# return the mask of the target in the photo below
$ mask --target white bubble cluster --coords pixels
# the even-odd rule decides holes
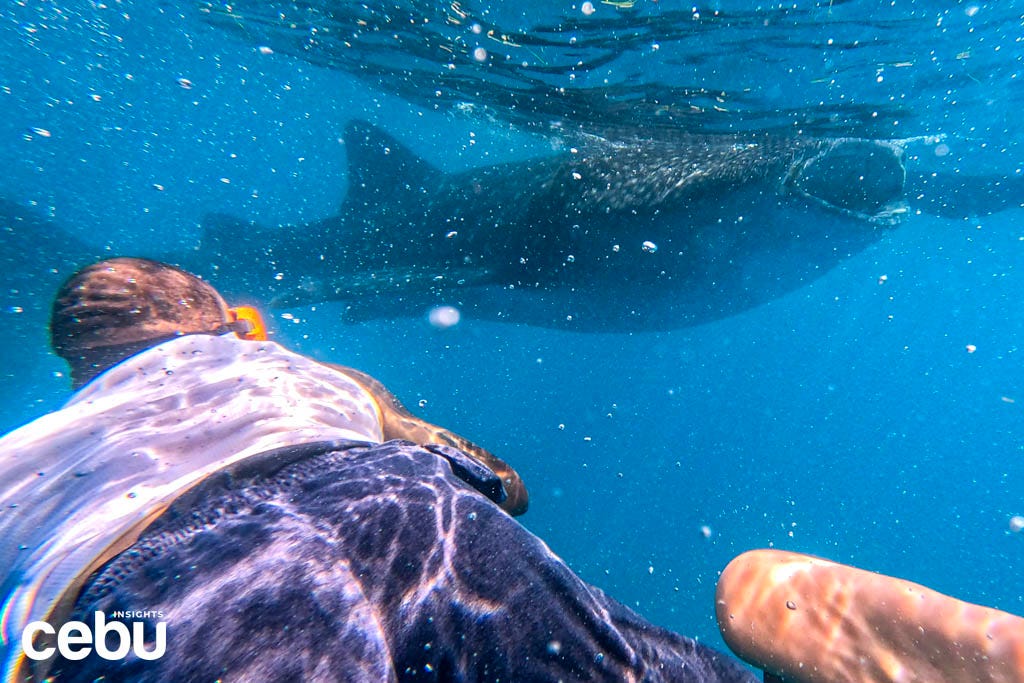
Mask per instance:
[[[428,314],[428,319],[431,325],[439,329],[446,329],[458,324],[461,319],[461,313],[458,308],[446,305],[444,306],[438,306],[430,310]]]

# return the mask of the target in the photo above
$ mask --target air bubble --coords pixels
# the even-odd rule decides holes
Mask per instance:
[[[461,321],[461,313],[458,308],[446,305],[444,306],[438,306],[430,310],[428,314],[428,320],[431,325],[439,329],[446,329],[456,325]]]

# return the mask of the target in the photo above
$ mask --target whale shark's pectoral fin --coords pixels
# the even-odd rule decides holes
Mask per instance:
[[[164,259],[211,280],[229,293],[242,292],[249,296],[265,297],[277,290],[275,275],[280,269],[278,262],[291,257],[293,253],[302,253],[298,246],[290,247],[289,236],[283,229],[267,227],[252,221],[221,213],[209,213],[203,217],[201,242],[194,251],[177,257],[169,257]]]
[[[393,205],[415,199],[422,201],[423,195],[437,186],[444,176],[442,172],[418,156],[403,144],[380,129],[365,121],[355,120],[347,125],[343,137],[348,157],[348,169],[349,189],[341,210],[342,214],[353,211],[358,212],[384,204]]]
[[[324,281],[310,281],[300,288],[277,296],[270,303],[271,308],[284,308],[300,306],[327,300],[340,300],[353,302],[358,306],[361,302],[371,299],[386,302],[390,299],[415,295],[418,300],[424,295],[440,295],[457,288],[489,285],[496,283],[492,270],[480,268],[410,265],[352,272]]]

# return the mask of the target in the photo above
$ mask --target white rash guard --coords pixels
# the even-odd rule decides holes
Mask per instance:
[[[34,421],[0,439],[0,643],[8,681],[21,655],[21,632],[28,622],[44,619],[84,572],[93,570],[129,532],[137,533],[176,497],[212,473],[250,457],[285,446],[334,439],[379,442],[383,439],[379,408],[371,395],[347,376],[271,342],[244,341],[231,334],[221,336],[193,335],[177,338],[136,355],[101,374],[73,396],[64,408]]]

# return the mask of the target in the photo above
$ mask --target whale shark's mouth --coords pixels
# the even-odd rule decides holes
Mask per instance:
[[[800,159],[792,165],[784,183],[786,189],[831,209],[877,224],[894,224],[909,209],[902,197],[906,179],[905,150],[897,142],[842,138],[829,141],[818,147],[815,154]]]

